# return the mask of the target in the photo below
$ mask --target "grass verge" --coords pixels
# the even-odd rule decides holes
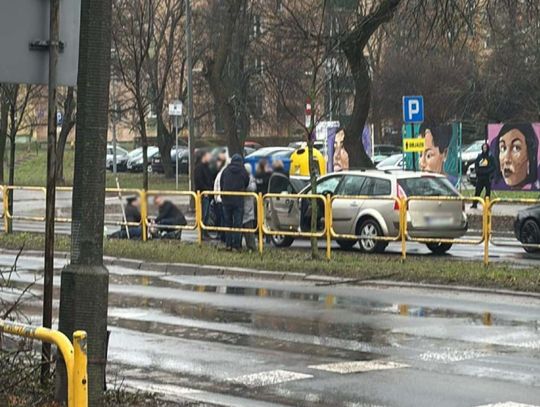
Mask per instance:
[[[253,253],[229,253],[210,245],[200,247],[195,244],[161,241],[139,242],[110,240],[105,242],[104,251],[106,255],[152,262],[177,263],[186,263],[251,268],[260,270],[294,272],[299,272],[337,276],[358,280],[386,279],[395,281],[468,286],[476,287],[506,289],[540,293],[540,271],[536,268],[517,267],[509,263],[501,263],[493,264],[486,268],[478,261],[466,261],[452,260],[446,257],[422,256],[411,256],[403,263],[397,255],[366,255],[356,252],[334,251],[332,260],[311,260],[307,250],[265,248],[263,256]],[[43,234],[16,233],[10,235],[0,234],[0,248],[19,249],[24,245],[25,249],[44,250],[44,238]],[[56,236],[56,248],[60,251],[69,251],[70,239],[66,236]]]

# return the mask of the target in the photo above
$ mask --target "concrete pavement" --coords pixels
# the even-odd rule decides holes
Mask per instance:
[[[170,400],[225,406],[402,406],[513,407],[540,406],[540,299],[488,294],[434,291],[411,288],[332,286],[321,287],[309,282],[291,281],[286,282],[213,276],[182,276],[155,270],[138,270],[110,265],[111,278],[109,320],[112,331],[110,347],[110,377],[124,378],[127,385],[134,388],[153,391]],[[24,311],[39,322],[41,259],[23,256],[14,279],[16,291],[38,278],[38,282],[24,303]],[[15,256],[0,255],[0,265],[10,266]],[[57,299],[59,279],[57,275],[55,282]],[[2,296],[14,295],[3,291]]]

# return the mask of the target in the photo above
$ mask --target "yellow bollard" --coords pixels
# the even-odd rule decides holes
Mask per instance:
[[[141,207],[141,227],[142,239],[145,243],[146,242],[148,237],[148,200],[147,193],[144,189],[140,191]]]
[[[484,266],[488,267],[489,263],[489,246],[491,238],[491,213],[492,207],[489,196],[488,198],[487,196],[483,202],[483,211],[484,245]]]
[[[195,214],[197,227],[198,235],[198,242],[199,246],[202,246],[202,201],[201,192],[197,191],[196,199],[195,204]]]
[[[332,203],[331,196],[328,194],[326,198],[325,205],[325,209],[326,239],[326,254],[327,260],[331,260],[331,255],[332,233],[332,226],[333,222],[332,215]]]
[[[402,261],[406,261],[406,252],[407,230],[407,203],[405,199],[400,199],[400,229],[402,244]]]
[[[10,220],[8,216],[9,206],[9,191],[7,187],[3,185],[2,189],[3,195],[3,206],[4,228],[4,232],[7,233],[10,231]]]
[[[259,241],[258,242],[260,255],[264,254],[263,253],[264,247],[264,224],[263,201],[263,194],[259,192],[257,202],[257,211],[258,233],[258,237]]]
[[[76,407],[88,407],[88,390],[87,367],[87,339],[86,332],[82,331],[76,331],[73,335],[74,357],[73,386],[74,384],[74,402]]]

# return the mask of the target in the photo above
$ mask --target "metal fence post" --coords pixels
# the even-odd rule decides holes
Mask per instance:
[[[143,190],[140,190],[139,193],[141,200],[141,224],[142,240],[146,243],[148,236],[148,202],[147,191]]]
[[[331,255],[332,233],[332,226],[333,222],[332,215],[332,200],[330,194],[327,194],[325,202],[325,209],[326,215],[325,213],[326,235],[326,254],[327,260],[331,260]]]
[[[258,233],[258,240],[259,252],[262,256],[263,253],[264,247],[264,229],[263,231],[264,224],[263,201],[263,194],[259,192],[257,200],[257,211]]]
[[[195,215],[197,227],[198,237],[198,242],[199,246],[202,246],[202,201],[201,192],[197,191],[196,199],[195,204]]]
[[[484,239],[484,256],[483,260],[486,267],[489,265],[489,246],[491,238],[491,216],[492,206],[489,197],[485,197],[483,205],[483,217]]]
[[[7,185],[2,187],[3,195],[3,206],[4,228],[4,232],[9,234],[11,229],[10,224],[10,220],[8,216],[9,206],[9,193]]]
[[[401,258],[404,262],[407,256],[406,252],[407,232],[407,214],[408,204],[406,199],[400,198],[400,228],[402,248],[401,247],[402,254]]]
[[[73,335],[74,357],[73,385],[74,387],[74,405],[77,407],[88,407],[88,390],[87,367],[87,336],[85,331],[76,331]]]

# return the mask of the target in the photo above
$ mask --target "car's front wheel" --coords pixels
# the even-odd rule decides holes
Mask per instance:
[[[520,234],[522,243],[531,245],[532,244],[540,244],[540,225],[536,221],[532,219],[528,219],[522,225]],[[540,251],[540,249],[535,247],[527,246],[523,246],[524,250],[529,253],[536,253]]]
[[[361,250],[366,253],[383,253],[389,243],[376,239],[378,237],[382,237],[383,233],[381,228],[378,222],[374,219],[369,218],[363,221],[360,225],[357,232],[358,236],[359,235],[364,237],[359,240]]]
[[[427,243],[426,245],[431,252],[438,255],[442,255],[446,253],[451,249],[452,245],[451,243]]]
[[[286,247],[290,247],[294,241],[294,238],[290,236],[276,235],[272,235],[271,239],[274,246],[282,248]]]

